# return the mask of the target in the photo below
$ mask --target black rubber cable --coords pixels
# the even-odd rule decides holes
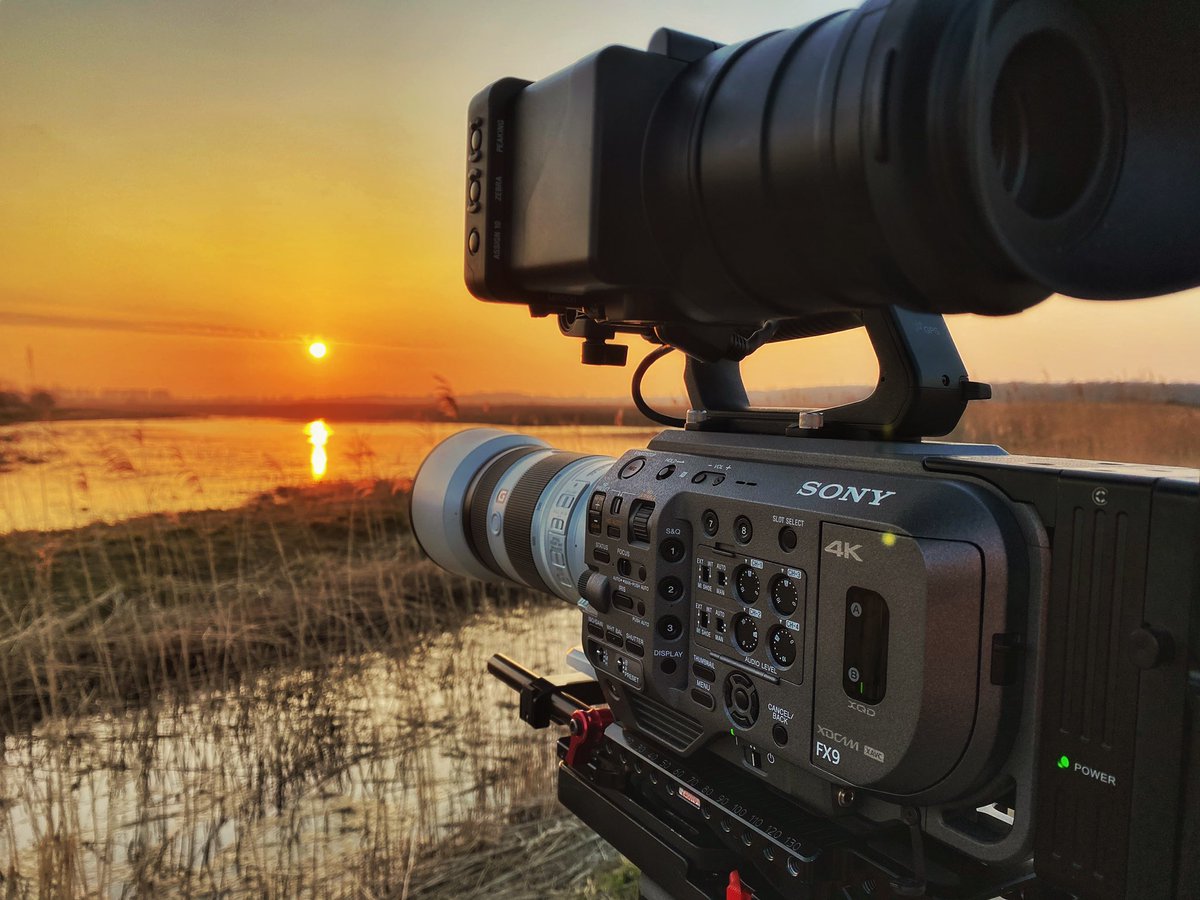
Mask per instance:
[[[633,402],[640,413],[648,419],[664,426],[681,428],[686,425],[685,419],[675,417],[656,411],[647,404],[642,395],[641,387],[644,376],[651,366],[658,360],[672,352],[675,348],[665,345],[652,350],[639,364],[633,374],[631,389]]]

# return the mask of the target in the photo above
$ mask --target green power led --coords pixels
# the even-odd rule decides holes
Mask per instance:
[[[1065,754],[1058,759],[1057,765],[1059,769],[1066,769],[1070,767],[1070,762],[1069,758]]]

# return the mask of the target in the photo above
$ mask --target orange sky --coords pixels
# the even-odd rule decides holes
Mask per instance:
[[[551,321],[532,321],[519,309],[481,304],[467,295],[461,279],[462,131],[467,101],[476,90],[503,74],[539,78],[605,43],[641,44],[662,23],[729,41],[800,22],[845,4],[798,0],[771,3],[675,2],[655,4],[570,0],[435,2],[222,0],[146,4],[137,0],[0,0],[0,382],[26,388],[31,358],[38,383],[101,388],[163,387],[181,395],[258,395],[428,394],[439,372],[462,393],[498,390],[563,395],[625,393],[630,372],[579,367],[577,342],[559,339]],[[1007,321],[958,317],[950,321],[972,375],[988,380],[1142,378],[1200,381],[1200,360],[1194,350],[1200,317],[1200,292],[1190,296],[1112,305],[1056,300]],[[859,336],[844,336],[750,361],[750,376],[761,386],[863,382],[873,376]],[[305,338],[319,335],[330,341],[330,357],[317,364],[304,353]],[[671,392],[674,367],[650,388]]]

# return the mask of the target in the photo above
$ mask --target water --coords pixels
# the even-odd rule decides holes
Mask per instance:
[[[562,671],[565,650],[578,641],[579,615],[574,609],[558,605],[479,616],[454,632],[421,642],[401,656],[347,660],[336,672],[263,673],[237,690],[112,716],[44,722],[33,734],[6,738],[0,770],[0,868],[13,886],[38,884],[43,896],[123,896],[142,891],[158,894],[197,893],[210,896],[360,896],[403,877],[395,868],[398,849],[411,841],[435,841],[457,823],[499,822],[516,805],[548,812],[553,806],[553,734],[532,730],[516,717],[516,694],[485,673],[485,659],[501,650],[544,672]]]
[[[302,485],[316,480],[411,479],[425,454],[442,438],[467,426],[459,423],[362,423],[319,420],[320,424],[246,418],[83,421],[0,427],[0,475],[0,532],[72,528],[94,521],[115,521],[143,514],[234,507],[275,487]],[[616,427],[546,426],[520,429],[563,449],[617,455],[632,446],[643,446],[653,432]]]

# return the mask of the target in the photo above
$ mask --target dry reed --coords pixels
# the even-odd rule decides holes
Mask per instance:
[[[406,495],[381,482],[367,485],[337,485],[278,491],[238,510],[149,516],[113,525],[95,525],[69,532],[13,534],[0,543],[0,734],[48,716],[85,713],[153,699],[165,690],[226,689],[240,674],[282,664],[313,666],[369,651],[393,652],[414,635],[449,626],[474,611],[529,600],[528,593],[451,577],[422,558],[409,530]]]
[[[152,895],[278,897],[387,896],[406,879],[432,877],[432,860],[472,851],[445,828],[446,816],[493,821],[495,835],[506,834],[508,810],[520,798],[553,808],[552,743],[495,706],[513,701],[482,669],[487,654],[508,645],[469,635],[468,621],[490,622],[486,633],[497,635],[547,601],[528,592],[485,585],[449,576],[422,558],[409,529],[406,492],[383,482],[278,490],[241,509],[152,516],[65,532],[11,534],[0,545],[0,730],[5,754],[0,774],[0,898]],[[514,833],[545,847],[548,836],[532,825]]]
[[[1166,403],[1064,403],[994,400],[971,405],[959,426],[946,440],[995,443],[1014,454],[1191,467],[1200,467],[1200,408]]]

